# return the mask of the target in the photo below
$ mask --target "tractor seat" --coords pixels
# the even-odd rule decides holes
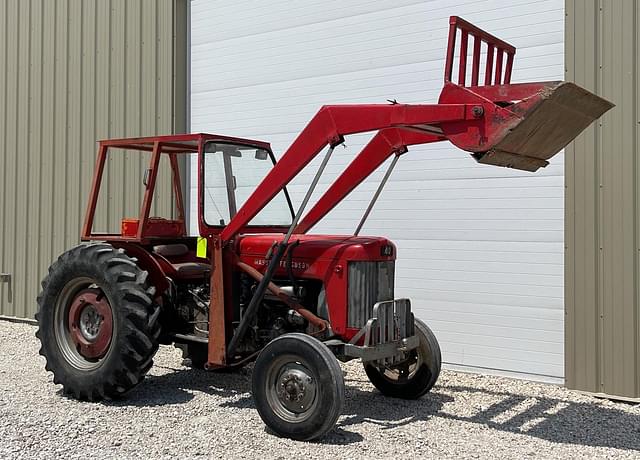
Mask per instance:
[[[184,244],[168,244],[164,245],[157,245],[153,247],[153,252],[167,258],[184,256],[188,254],[189,251],[187,246]]]
[[[202,278],[211,270],[211,266],[209,264],[200,262],[172,262],[171,258],[184,257],[190,252],[187,246],[183,244],[168,244],[166,245],[158,245],[153,247],[153,252],[165,258],[171,265],[174,271],[172,275],[179,279],[185,279]]]
[[[193,262],[188,262],[184,263],[173,263],[172,265],[176,271],[177,278],[200,278],[205,276],[211,269],[210,265],[205,263]]]

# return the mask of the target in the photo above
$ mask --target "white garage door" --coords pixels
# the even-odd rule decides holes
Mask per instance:
[[[563,79],[563,0],[530,1],[526,0],[471,0],[307,1],[273,0],[268,2],[195,0],[191,5],[191,131],[220,133],[270,141],[278,157],[323,103],[384,103],[387,98],[406,103],[436,102],[441,87],[449,16],[458,14],[517,46],[513,82]],[[411,296],[416,314],[430,324],[441,342],[444,360],[451,364],[551,377],[563,377],[563,155],[556,156],[549,167],[535,174],[476,164],[467,154],[446,143],[412,149],[400,161],[362,234],[389,236],[398,245],[397,296]],[[329,215],[314,232],[352,233],[386,166]],[[337,148],[319,189],[325,188],[367,141],[369,136],[347,138],[347,149]],[[294,201],[298,203],[318,163],[314,161],[290,187]]]

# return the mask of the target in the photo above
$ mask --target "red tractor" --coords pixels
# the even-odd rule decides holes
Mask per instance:
[[[557,82],[510,84],[515,48],[457,17],[451,18],[444,85],[438,104],[414,105],[396,104],[323,106],[276,164],[268,142],[206,134],[194,134],[101,141],[82,234],[83,244],[67,251],[51,265],[38,299],[38,333],[48,368],[67,393],[84,400],[120,397],[142,381],[160,344],[177,344],[194,365],[209,369],[236,368],[255,360],[251,383],[256,406],[264,422],[280,435],[307,440],[322,436],[333,427],[340,414],[344,397],[343,375],[338,362],[361,358],[371,383],[386,396],[414,399],[431,390],[441,369],[439,344],[430,328],[413,315],[409,299],[394,298],[395,245],[384,237],[357,236],[393,167],[411,146],[448,140],[481,163],[535,171],[613,105],[571,83]],[[123,219],[119,233],[94,233],[94,218],[106,157],[116,148],[152,154],[143,179],[144,195],[138,219]],[[308,235],[309,230],[390,156],[392,163],[354,235]],[[307,203],[335,147],[349,134],[376,131],[372,139],[306,214]],[[179,155],[197,156],[197,237],[188,236],[185,221]],[[166,158],[172,172],[177,219],[149,217],[161,159]],[[285,186],[328,144],[328,148],[305,197],[295,211]]]

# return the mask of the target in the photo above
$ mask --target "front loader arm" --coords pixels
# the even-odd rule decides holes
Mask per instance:
[[[412,128],[419,131],[430,130],[439,123],[459,121],[467,119],[473,120],[472,105],[462,104],[405,105],[401,104],[384,105],[375,104],[371,105],[347,105],[325,106],[317,113],[255,190],[221,234],[221,240],[227,241],[237,234],[262,209],[327,145],[335,146],[342,143],[344,136],[396,127],[401,128]]]
[[[410,145],[448,140],[460,149],[467,151],[480,163],[513,168],[532,172],[547,165],[550,158],[614,105],[572,83],[564,82],[547,82],[510,84],[516,48],[454,15],[450,20],[448,47],[445,62],[444,86],[438,104],[424,105],[346,105],[324,106],[312,119],[222,232],[221,240],[228,241],[244,228],[327,144],[333,147],[343,142],[344,136],[371,131],[379,131],[295,229],[299,234],[307,231],[391,155]],[[486,55],[484,65],[480,66],[482,54]],[[467,87],[468,73],[471,85]],[[457,55],[458,65],[453,66]],[[459,34],[459,50],[456,43]]]
[[[411,145],[424,144],[446,140],[445,136],[401,128],[386,128],[377,133],[322,196],[294,230],[295,233],[303,234],[307,232],[382,164],[388,158],[393,155],[401,155],[407,151],[407,147]]]

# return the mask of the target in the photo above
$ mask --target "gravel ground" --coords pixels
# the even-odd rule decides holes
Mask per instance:
[[[417,401],[402,401],[384,398],[370,385],[358,362],[345,365],[347,394],[344,412],[335,430],[320,442],[308,443],[279,438],[266,430],[255,409],[250,394],[251,369],[225,374],[185,369],[182,365],[179,351],[171,347],[161,347],[149,376],[122,401],[98,403],[79,402],[65,397],[44,370],[44,360],[37,353],[39,345],[34,336],[34,326],[0,321],[0,457],[5,458],[137,458],[381,458],[492,458],[501,457],[586,458],[601,457],[640,458],[640,406],[601,400],[554,386],[504,378],[445,371],[431,393]]]

